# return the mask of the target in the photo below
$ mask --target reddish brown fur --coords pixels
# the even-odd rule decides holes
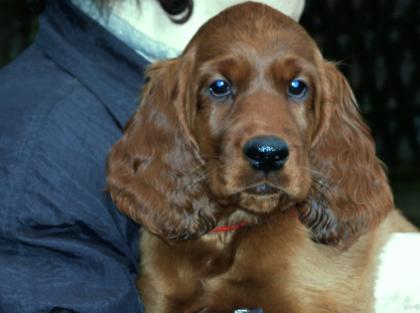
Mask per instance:
[[[201,28],[180,58],[153,65],[148,72],[150,80],[145,89],[139,110],[129,123],[122,139],[113,147],[108,160],[108,182],[111,195],[120,209],[144,227],[141,243],[142,259],[139,287],[148,313],[167,312],[231,312],[236,308],[263,308],[265,313],[276,312],[371,312],[376,255],[389,234],[394,231],[415,230],[394,210],[392,195],[381,162],[376,158],[374,146],[368,129],[360,117],[352,92],[345,79],[334,65],[325,61],[311,38],[298,24],[280,13],[261,4],[247,3],[224,11]],[[265,175],[252,169],[243,155],[243,146],[249,139],[262,135],[274,135],[286,140],[290,150],[289,158],[282,170]],[[213,99],[207,91],[212,80],[222,77],[229,80],[235,88],[234,97],[220,101]],[[286,93],[288,82],[297,77],[305,80],[309,87],[309,94],[299,102]],[[231,233],[207,234],[215,225],[229,225],[245,221],[249,224],[246,228]],[[276,192],[268,195],[249,194],[249,188],[264,182],[276,188]]]

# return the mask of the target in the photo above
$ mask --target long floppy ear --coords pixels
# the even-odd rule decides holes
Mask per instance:
[[[393,199],[382,163],[377,159],[374,144],[368,128],[360,116],[355,98],[346,80],[333,64],[325,62],[324,73],[321,78],[322,84],[319,107],[317,114],[318,128],[313,137],[313,143],[310,154],[313,182],[307,208],[301,214],[301,219],[311,229],[314,240],[320,242],[328,244],[336,244],[347,247],[360,236],[377,225],[393,207]]]
[[[146,227],[149,231],[166,239],[182,240],[198,237],[216,225],[215,206],[208,198],[203,179],[203,162],[199,154],[198,147],[191,130],[195,109],[195,82],[191,80],[194,56],[188,55],[181,58],[159,63],[151,67],[148,71],[149,82],[145,87],[139,109],[127,125],[123,136],[112,148],[108,157],[107,168],[107,180],[110,193],[118,208],[138,223]]]

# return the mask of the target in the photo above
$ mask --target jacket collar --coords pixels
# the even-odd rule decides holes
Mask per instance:
[[[148,62],[137,54],[96,22],[83,13],[67,0],[49,1],[45,10],[40,19],[40,29],[35,42],[41,49],[45,55],[89,89],[104,105],[112,115],[122,130],[129,118],[136,110],[139,100],[140,89],[143,82],[143,71]]]

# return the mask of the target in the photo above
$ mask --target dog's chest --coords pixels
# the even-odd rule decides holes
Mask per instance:
[[[140,291],[147,306],[152,307],[168,302],[169,307],[177,309],[172,312],[195,313],[205,309],[209,312],[231,312],[239,308],[260,308],[264,304],[264,312],[277,312],[278,307],[289,309],[289,305],[281,302],[286,297],[282,294],[287,288],[289,274],[293,265],[289,263],[293,258],[279,257],[281,243],[299,235],[289,231],[285,238],[283,228],[277,232],[275,228],[270,227],[270,233],[264,228],[251,227],[228,234],[205,236],[197,240],[192,240],[169,245],[155,237],[143,237],[144,244],[142,248],[144,264],[142,268],[143,275],[140,275]],[[297,311],[290,307],[289,313]]]
[[[210,311],[221,312],[232,312],[236,309],[244,308],[251,309],[260,308],[262,303],[276,303],[280,297],[277,288],[273,288],[273,281],[277,280],[278,276],[278,267],[267,263],[271,259],[266,256],[271,252],[260,245],[260,249],[253,249],[248,245],[250,241],[246,240],[246,247],[240,239],[233,236],[223,243],[210,241],[215,249],[223,247],[213,254],[208,256],[207,261],[202,263],[206,276],[201,278],[199,286],[201,291],[193,306],[206,308]],[[279,267],[288,268],[287,263]]]

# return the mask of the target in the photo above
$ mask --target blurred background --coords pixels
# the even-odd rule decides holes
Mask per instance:
[[[420,0],[306,0],[307,4],[301,22],[318,43],[326,58],[341,62],[340,68],[349,80],[359,102],[362,113],[372,130],[377,146],[379,157],[386,163],[397,206],[414,222],[420,226]],[[0,0],[0,68],[11,61],[32,42],[37,30],[37,12],[31,11],[25,0]]]

